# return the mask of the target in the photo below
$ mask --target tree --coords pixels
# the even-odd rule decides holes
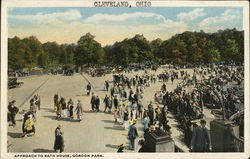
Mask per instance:
[[[77,45],[75,51],[75,62],[77,66],[84,66],[82,65],[90,66],[99,65],[103,64],[104,60],[104,51],[102,47],[101,48],[101,44],[94,40],[95,37],[89,33],[87,33],[87,34],[81,37],[77,43]]]
[[[60,51],[61,53],[60,46],[55,42],[47,42],[43,44],[43,49],[46,54],[47,54],[48,58],[48,64],[51,65],[58,65],[59,63]]]
[[[61,45],[60,49],[59,62],[61,65],[67,65],[68,63],[68,61],[67,54],[65,50]]]
[[[225,52],[225,54],[226,52],[228,56],[227,56],[226,60],[228,61],[232,60],[234,61],[238,61],[240,60],[239,55],[240,54],[239,51],[239,47],[235,40],[229,39],[226,41]]]
[[[43,68],[47,66],[47,62],[48,58],[46,53],[41,53],[38,57],[38,63],[36,64],[40,67],[44,67]]]
[[[29,60],[29,57],[25,55],[30,54],[31,50],[25,44],[22,40],[15,36],[14,38],[8,38],[8,67],[15,70],[20,69],[22,69],[30,64],[25,62]]]
[[[160,50],[161,44],[164,42],[159,38],[158,38],[156,39],[152,41],[151,41],[150,45],[154,59],[155,60],[159,62],[159,60],[163,59],[161,58],[161,54]]]
[[[83,66],[118,65],[127,66],[132,63],[142,63],[150,61],[174,63],[182,64],[187,63],[210,63],[222,61],[226,61],[228,62],[233,61],[242,63],[244,60],[244,32],[233,29],[228,29],[224,30],[220,30],[214,33],[205,33],[204,31],[196,32],[187,31],[180,34],[177,34],[166,40],[156,39],[150,42],[142,35],[138,34],[131,38],[126,38],[122,41],[116,42],[112,45],[101,47],[101,44],[94,40],[95,36],[88,33],[78,39],[77,45],[73,44],[64,44],[60,45],[55,42],[47,42],[43,44],[34,36],[31,36],[23,39],[17,38],[19,37],[8,38],[8,62],[9,68],[17,69],[30,68],[38,66],[40,67],[70,65]]]
[[[24,38],[22,41],[30,48],[31,52],[28,52],[31,54],[28,54],[29,59],[28,60],[30,61],[30,65],[33,67],[37,65],[38,61],[38,56],[42,54],[43,54],[43,49],[42,44],[35,36],[31,36],[27,38]]]
[[[215,47],[215,43],[210,40],[206,40],[206,42],[204,42],[203,48],[202,52],[203,50],[203,60],[206,64],[207,63],[219,62],[221,58],[219,50]]]

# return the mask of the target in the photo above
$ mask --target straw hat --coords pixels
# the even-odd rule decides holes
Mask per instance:
[[[149,128],[150,131],[154,131],[155,130],[155,126],[153,125],[152,124]]]
[[[118,144],[118,148],[120,148],[124,147],[124,144],[120,144],[119,146]]]
[[[137,121],[135,118],[133,121],[133,123],[134,125]]]

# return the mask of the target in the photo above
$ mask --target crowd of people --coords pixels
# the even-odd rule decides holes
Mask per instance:
[[[227,119],[233,114],[242,109],[244,100],[243,95],[244,83],[244,71],[243,67],[226,66],[226,65],[208,66],[195,67],[192,71],[173,69],[169,70],[167,69],[158,74],[155,72],[151,73],[147,69],[140,75],[136,74],[124,73],[113,75],[113,81],[105,81],[104,84],[105,97],[103,99],[99,97],[98,92],[94,92],[90,81],[86,87],[86,95],[90,97],[90,103],[91,111],[109,113],[113,113],[114,117],[114,122],[118,124],[123,125],[124,129],[128,131],[129,147],[130,150],[136,150],[136,139],[139,135],[136,124],[142,124],[144,139],[139,142],[140,147],[139,152],[150,152],[146,141],[146,135],[157,131],[167,136],[171,137],[171,124],[169,123],[168,114],[172,114],[178,122],[180,130],[184,133],[184,143],[189,147],[191,152],[206,152],[211,151],[211,145],[207,129],[205,128],[206,122],[206,116],[203,111],[204,108],[211,109],[219,109],[223,108],[223,113]],[[66,103],[66,99],[58,94],[54,94],[54,110],[56,114],[56,118],[59,120],[63,118],[70,120],[74,120],[74,113],[79,123],[83,118],[83,107],[80,100],[77,100],[76,107],[71,97]],[[24,114],[23,127],[23,136],[31,133],[35,134],[35,128],[34,123],[36,120],[35,115],[37,110],[40,110],[41,101],[39,95],[35,95],[30,101],[30,110]],[[64,144],[63,133],[61,130],[61,124],[55,129],[55,140],[54,151],[64,152]],[[154,99],[145,105],[144,98],[145,89],[149,88],[156,83],[162,83],[158,91],[152,93]],[[15,101],[11,101],[8,107],[8,120],[12,122],[13,126],[16,124],[15,120],[15,116],[18,112],[18,108],[14,105]],[[176,82],[176,88],[172,90],[168,89],[168,86]],[[122,143],[119,147],[118,152],[123,152],[124,148]],[[241,119],[238,124],[242,127],[244,123]],[[197,120],[200,120],[200,126],[197,125]]]

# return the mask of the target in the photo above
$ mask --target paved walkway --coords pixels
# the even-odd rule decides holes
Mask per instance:
[[[75,74],[72,76],[53,75],[33,76],[19,79],[25,83],[21,88],[17,88],[8,90],[8,100],[10,101],[14,99],[17,101],[15,105],[19,106],[22,104],[20,110],[24,109],[29,110],[29,100],[25,101],[32,93],[39,94],[41,98],[41,109],[37,114],[37,121],[35,124],[37,134],[32,137],[20,138],[22,131],[22,114],[18,114],[16,118],[17,119],[17,123],[16,127],[8,127],[8,141],[11,145],[9,150],[12,152],[53,152],[54,136],[54,130],[60,123],[64,132],[65,146],[65,152],[117,152],[117,145],[122,143],[128,146],[127,134],[127,130],[124,130],[122,125],[114,124],[114,119],[112,114],[100,112],[91,112],[90,97],[85,95],[85,88],[89,80],[91,82],[101,100],[101,104],[100,109],[103,110],[104,106],[102,102],[106,93],[104,90],[104,81],[108,80],[113,81],[112,74],[107,75],[103,77],[90,77],[85,74]],[[62,96],[68,101],[70,97],[76,103],[79,98],[82,102],[84,111],[83,120],[82,122],[63,120],[57,120],[55,113],[53,110],[53,99],[55,92]],[[159,90],[162,84],[163,83],[158,82],[150,87],[145,89],[144,97],[142,103],[146,107],[150,101],[153,101],[154,92]],[[176,143],[183,148],[184,152],[189,150],[182,142],[182,133],[174,126],[178,123],[173,119],[170,119],[170,123],[172,128],[173,136]],[[179,81],[179,79],[173,83],[167,83],[167,90],[169,91],[174,89]],[[139,130],[139,134],[142,138],[143,133],[140,119],[137,123],[137,127]],[[127,74],[129,76],[143,73],[143,71]],[[157,73],[162,72],[161,68]],[[127,151],[132,152],[125,148],[125,152]],[[206,110],[209,116],[210,112]],[[40,86],[39,90],[35,90]]]

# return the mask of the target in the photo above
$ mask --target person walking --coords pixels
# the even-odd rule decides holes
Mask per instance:
[[[106,91],[110,90],[109,89],[109,84],[107,80],[105,83]]]
[[[139,136],[138,133],[137,129],[135,125],[136,125],[136,120],[133,120],[133,124],[129,127],[128,136],[129,142],[130,140],[129,150],[135,150],[136,148],[136,144],[135,146],[136,141],[135,143],[137,137]]]
[[[62,112],[61,110],[61,116],[65,118],[67,118],[67,108],[66,110],[67,106],[65,101],[64,99],[61,103],[61,108]]]
[[[211,148],[210,147],[210,141],[208,133],[208,130],[205,128],[206,122],[203,118],[200,122],[201,126],[196,127],[193,131],[192,139],[191,141],[190,148],[192,152],[209,152]]]
[[[142,121],[143,127],[144,132],[149,128],[150,120],[147,113],[146,115],[145,113],[145,115]]]
[[[109,108],[109,98],[106,93],[104,100],[103,101],[103,102],[105,106],[104,112],[106,112],[106,109]]]
[[[35,113],[36,113],[37,105],[36,107],[35,100],[35,96],[32,98],[31,99],[29,102],[30,102],[30,110],[34,112]]]
[[[64,98],[60,96],[59,99],[59,101],[56,106],[56,112],[57,118],[56,116],[57,119],[61,118],[62,113],[61,115],[62,111],[62,103],[64,99]]]
[[[143,116],[143,112],[142,114],[143,110],[143,106],[140,99],[139,102],[137,106],[138,108],[138,114],[139,118],[142,118]]]
[[[61,129],[61,125],[58,125],[56,129],[55,130],[55,138],[54,147],[54,151],[57,152],[59,151],[61,154],[64,150],[64,142],[63,133]]]
[[[129,111],[127,106],[124,111],[124,119],[123,117],[124,121],[124,128],[125,130],[129,128]]]
[[[57,106],[59,103],[59,96],[60,95],[56,94],[54,96],[54,110],[56,111],[57,110]]]
[[[95,98],[96,98],[94,94],[94,92],[92,92],[91,101],[90,100],[92,111],[96,110],[95,109]]]
[[[19,110],[14,104],[16,101],[14,100],[10,102],[8,106],[8,111],[9,111],[8,115],[9,113],[8,117],[9,115],[9,119],[12,123],[12,126],[15,126],[16,124],[16,122],[15,117]]]
[[[95,108],[97,112],[99,112],[100,100],[98,96],[96,96],[95,101]]]
[[[153,105],[149,104],[148,109],[147,113],[148,111],[148,116],[150,120],[150,125],[154,125],[154,112]]]
[[[75,110],[77,115],[77,120],[78,118],[79,122],[82,120],[82,115],[83,111],[81,102],[79,99]]]
[[[40,110],[41,103],[40,96],[38,94],[34,96],[36,107],[37,105],[38,110]]]
[[[71,119],[73,119],[73,112],[74,104],[71,98],[68,102],[67,107],[68,113],[69,111],[69,116],[67,116]]]
[[[91,90],[91,86],[90,81],[87,85],[87,94],[89,97]]]
[[[119,108],[118,107],[119,102],[117,98],[117,95],[115,95],[113,101],[115,109]]]
[[[29,118],[25,120],[24,127],[24,132],[23,130],[24,134],[21,136],[24,137],[28,134],[33,133],[32,135],[35,135],[35,128],[33,119],[33,115],[31,114],[29,114],[28,117]]]
[[[118,118],[117,119],[119,124],[123,125],[124,121],[124,117],[125,105],[119,105],[118,108]]]
[[[137,119],[137,106],[135,101],[133,101],[131,105],[131,113],[130,113],[132,121],[134,119]]]

